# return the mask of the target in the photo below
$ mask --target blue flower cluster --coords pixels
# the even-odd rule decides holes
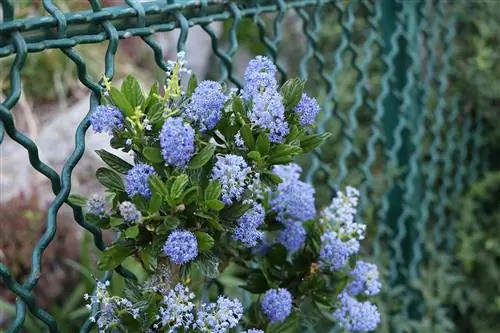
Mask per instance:
[[[347,264],[350,257],[358,252],[360,248],[360,245],[358,241],[354,239],[344,240],[346,241],[341,240],[335,232],[327,232],[321,236],[322,247],[320,254],[320,262],[323,267],[333,271],[341,271]]]
[[[268,58],[261,56],[257,56],[249,62],[245,71],[244,76],[243,98],[247,101],[264,92],[273,92],[277,90],[278,83],[277,85],[276,77],[277,69],[273,62]]]
[[[292,310],[292,297],[289,291],[283,288],[277,289],[271,289],[266,292],[263,298],[261,306],[264,313],[269,319],[272,323],[279,322],[284,322],[285,320],[290,314]]]
[[[194,327],[197,332],[216,333],[225,333],[229,331],[229,329],[236,327],[243,315],[243,305],[237,300],[232,300],[220,295],[215,303],[202,304],[200,309],[198,312],[196,321]]]
[[[280,231],[277,239],[279,243],[280,243],[290,252],[294,252],[298,250],[304,243],[306,239],[307,234],[304,228],[301,223],[295,222],[287,222],[284,229]]]
[[[125,222],[130,223],[140,223],[142,218],[142,214],[141,213],[136,207],[134,204],[128,201],[125,201],[120,204],[118,208],[121,216],[122,216]]]
[[[191,159],[195,151],[195,133],[192,127],[188,124],[184,122],[182,118],[178,117],[174,117],[172,118],[168,118],[163,125],[159,136],[162,155],[166,163],[173,166],[181,168],[186,166]]]
[[[86,207],[89,213],[96,215],[102,218],[105,214],[106,213],[105,208],[105,202],[103,198],[98,195],[94,194],[87,201]]]
[[[228,97],[223,92],[220,83],[213,81],[206,80],[201,82],[197,87],[192,95],[190,103],[185,107],[185,116],[199,126],[199,130],[203,132],[214,128],[221,118],[225,102],[227,101]]]
[[[317,114],[321,111],[318,103],[315,98],[310,98],[307,94],[303,93],[299,102],[295,108],[295,112],[299,118],[299,123],[304,126],[311,125],[315,123]]]
[[[175,333],[179,331],[179,329],[188,329],[194,324],[194,317],[193,310],[195,309],[195,305],[193,302],[195,295],[186,287],[179,283],[164,296],[163,303],[165,305],[160,308],[159,315],[157,315],[157,320],[161,321],[161,327],[167,327],[169,333]],[[158,328],[158,325],[154,328]]]
[[[378,268],[376,265],[359,260],[356,264],[355,268],[351,271],[351,275],[354,279],[346,288],[347,292],[352,296],[355,296],[361,293],[367,296],[372,296],[377,295],[380,291],[381,287],[381,283],[379,279],[379,273]]]
[[[212,171],[212,180],[216,180],[220,183],[222,188],[221,193],[221,199],[226,205],[230,205],[235,201],[240,200],[246,188],[247,178],[251,170],[250,168],[242,156],[228,154],[228,155],[218,155]]]
[[[111,134],[115,130],[119,130],[123,129],[123,124],[124,120],[121,111],[117,107],[110,105],[99,105],[92,113],[90,118],[90,122],[93,129],[95,133],[106,133]]]
[[[264,233],[256,228],[263,224],[265,216],[265,212],[263,206],[260,204],[255,204],[254,206],[239,218],[237,222],[237,226],[233,233],[233,239],[238,241],[243,242],[245,247],[252,247],[257,245],[258,241],[262,239]]]
[[[380,322],[380,314],[377,309],[377,306],[367,301],[362,302],[357,300],[353,297],[344,292],[339,295],[339,304],[333,315],[342,327],[351,332],[362,332],[375,330]]]
[[[163,248],[164,254],[170,258],[175,264],[184,264],[192,260],[197,257],[198,253],[198,245],[196,237],[192,232],[185,230],[176,230],[171,233],[168,237],[166,242]]]
[[[128,171],[125,178],[126,182],[126,192],[129,197],[132,197],[136,195],[139,195],[145,198],[150,198],[152,194],[149,186],[148,179],[150,175],[157,175],[153,167],[146,164],[140,163],[133,166],[134,167]]]
[[[248,330],[241,333],[264,333],[264,331],[259,329],[250,329]]]
[[[284,139],[289,132],[289,126],[285,119],[285,107],[284,107],[281,94],[277,91],[273,92],[267,92],[267,91],[254,96],[251,112],[248,116],[252,124],[260,128],[269,130],[269,138],[271,142],[280,143],[284,141]]]

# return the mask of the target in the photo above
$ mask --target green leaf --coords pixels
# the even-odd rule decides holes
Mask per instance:
[[[96,215],[90,213],[86,213],[88,214],[85,214],[85,220],[90,223],[100,228],[101,229],[107,229],[110,227],[110,223],[109,219],[103,219]]]
[[[269,153],[270,147],[270,141],[268,137],[265,133],[261,133],[257,139],[256,143],[256,147],[259,153],[263,156],[267,155]]]
[[[299,332],[300,330],[300,323],[299,318],[296,312],[293,312],[285,321],[284,323],[274,323],[276,324],[269,323],[268,327],[265,330],[265,332],[274,333],[292,333]]]
[[[264,275],[261,270],[257,269],[255,269],[250,272],[246,277],[246,283],[245,285],[241,285],[240,287],[254,294],[260,294],[266,292],[269,288],[268,282],[267,281]]]
[[[117,88],[113,87],[111,87],[110,92],[110,97],[114,105],[120,109],[123,114],[127,117],[129,117],[133,116],[134,112],[134,111],[133,107],[128,100]]]
[[[261,154],[257,151],[250,151],[247,155],[247,157],[253,160],[257,161],[261,159]]]
[[[151,124],[155,125],[155,129],[157,129],[156,126],[159,122],[161,119],[161,125],[163,125],[163,113],[165,109],[165,104],[155,99],[150,103],[152,104],[149,109],[148,112],[148,117]]]
[[[131,244],[122,243],[118,243],[106,249],[101,255],[98,263],[99,269],[104,270],[110,270],[114,269],[118,266],[129,256],[133,253],[133,248]]]
[[[193,186],[186,190],[185,190],[181,198],[180,197],[180,201],[187,205],[195,201],[198,197],[198,192],[200,188],[199,186]]]
[[[125,161],[117,156],[106,151],[102,149],[100,150],[96,150],[96,152],[107,165],[115,171],[120,173],[125,174],[131,169],[133,168],[133,165]]]
[[[211,180],[205,190],[204,195],[204,200],[206,201],[215,200],[219,198],[220,197],[221,189],[221,184],[217,181]]]
[[[111,217],[110,220],[110,225],[113,227],[118,227],[124,224],[125,223],[123,218],[119,217]]]
[[[223,202],[219,200],[215,199],[216,200],[209,200],[205,202],[206,206],[211,209],[218,211],[222,210],[224,207],[225,206]]]
[[[166,185],[161,179],[158,175],[150,175],[148,178],[148,182],[152,191],[153,194],[157,194],[165,198],[168,194],[168,189]]]
[[[183,194],[185,189],[188,184],[189,180],[189,178],[187,174],[182,174],[178,176],[177,176],[171,187],[170,192],[172,199],[176,200],[180,199]]]
[[[219,274],[218,267],[219,267],[219,263],[218,259],[213,256],[206,254],[204,255],[199,257],[194,263],[196,267],[204,277],[211,278],[211,279],[216,278],[217,278]]]
[[[243,125],[240,130],[240,133],[243,140],[245,144],[245,146],[251,150],[254,149],[255,145],[253,134],[249,126],[247,125]]]
[[[236,95],[233,99],[232,108],[233,112],[235,115],[237,120],[239,121],[243,115],[244,113],[243,102],[241,98],[237,96]]]
[[[267,256],[270,262],[275,265],[279,266],[283,265],[286,261],[287,257],[287,251],[285,247],[281,244],[276,244],[272,246],[272,247],[269,251]]]
[[[191,161],[189,165],[190,170],[191,169],[198,169],[202,167],[211,159],[214,154],[216,147],[216,146],[212,144],[209,144],[203,148]]]
[[[303,153],[306,153],[311,151],[323,144],[331,135],[331,133],[326,132],[328,133],[316,134],[310,135],[301,140],[300,143]]]
[[[273,150],[268,161],[271,164],[279,164],[288,163],[292,161],[294,156],[298,155],[302,152],[302,148],[297,146],[285,144],[281,144],[274,149]]]
[[[155,82],[151,87],[148,95],[146,99],[143,104],[142,109],[149,113],[149,109],[153,101],[158,99],[157,98],[155,95],[157,95],[159,92],[159,86],[158,82]]]
[[[133,76],[129,75],[124,79],[121,88],[121,92],[127,99],[132,106],[133,107],[140,106],[144,101],[144,96],[141,88],[137,80]]]
[[[163,202],[162,196],[158,193],[155,193],[151,198],[149,202],[148,208],[149,212],[154,213],[158,212],[160,210],[162,202]]]
[[[275,185],[277,185],[281,183],[282,181],[282,179],[276,174],[266,170],[261,172],[263,173],[261,174],[265,181],[267,181],[272,184]]]
[[[111,170],[106,168],[99,168],[96,172],[96,176],[99,182],[107,188],[113,191],[122,192],[124,191],[124,184],[122,179],[118,174]]]
[[[145,158],[149,161],[153,163],[164,163],[164,161],[161,153],[161,149],[157,147],[145,147],[142,152]]]
[[[85,207],[87,204],[88,199],[84,196],[75,194],[71,194],[68,198],[68,201],[72,204],[79,207]]]
[[[162,224],[156,229],[156,233],[160,235],[165,235],[169,233],[169,231],[174,230],[180,224],[180,220],[176,217],[172,216],[166,216],[163,220]]]
[[[219,223],[217,216],[212,215],[212,214],[201,212],[195,212],[194,215],[198,216],[204,219],[215,229],[219,231],[223,231],[224,230],[223,226]]]
[[[305,80],[298,78],[293,78],[288,80],[287,80],[281,89],[281,93],[285,107],[285,108],[290,109],[295,107],[299,102],[302,96],[305,84]]]
[[[147,269],[151,270],[152,271],[156,269],[158,264],[157,260],[157,256],[155,252],[155,248],[154,248],[153,244],[149,244],[140,251],[140,255],[142,262],[146,265]]]
[[[207,233],[198,231],[199,232],[195,232],[195,235],[197,239],[198,245],[198,250],[201,252],[205,252],[210,250],[214,246],[215,242],[213,238]]]
[[[191,97],[196,88],[198,84],[196,75],[194,74],[193,73],[190,77],[188,84],[187,90],[186,91],[186,95],[189,97]]]
[[[137,237],[139,234],[139,226],[137,225],[132,225],[126,229],[124,233],[127,238],[133,238],[131,239],[137,238]]]

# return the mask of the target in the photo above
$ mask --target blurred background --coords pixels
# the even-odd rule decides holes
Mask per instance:
[[[209,14],[189,7],[182,11],[191,24],[185,45],[189,67],[201,78],[227,81],[230,86],[238,85],[248,60],[258,54],[270,56],[277,62],[282,78],[298,76],[307,78],[306,91],[319,99],[322,110],[317,130],[334,133],[329,142],[310,156],[299,161],[305,170],[304,179],[316,185],[318,209],[328,204],[336,190],[352,184],[363,192],[359,218],[370,228],[364,251],[383,270],[384,288],[379,301],[383,322],[378,332],[467,333],[500,333],[500,190],[499,152],[500,132],[497,128],[500,103],[500,2],[492,0],[454,1],[414,0],[306,1],[209,1],[211,13],[223,13],[216,20],[202,19]],[[75,63],[60,50],[42,42],[57,39],[57,29],[41,35],[24,36],[37,52],[29,53],[21,72],[20,100],[10,109],[16,128],[34,140],[42,160],[59,173],[75,148],[75,129],[89,111],[90,91],[79,80]],[[32,250],[45,229],[48,206],[54,198],[49,180],[31,167],[26,150],[5,134],[0,145],[0,262],[8,267],[18,282],[29,274]],[[62,332],[77,332],[88,315],[82,295],[92,290],[98,253],[91,235],[77,225],[68,206],[57,212],[58,232],[43,256],[43,274],[35,289],[38,305],[56,316]],[[172,27],[152,35],[162,54],[156,57],[151,47],[137,36],[121,40],[115,58],[115,83],[132,73],[147,88],[155,81],[164,81],[164,72],[157,63],[175,59],[180,31]],[[110,149],[107,136],[87,133],[85,154],[72,173],[72,193],[88,195],[102,191],[93,174],[102,163],[94,150]],[[16,19],[26,20],[49,16],[42,3],[51,3],[65,13],[96,10],[99,1],[69,0],[12,1]],[[12,39],[0,22],[0,93],[2,102],[18,90],[10,75],[15,59]],[[85,62],[88,76],[97,82],[104,72],[108,41],[71,45]],[[9,326],[15,314],[15,296],[0,283],[0,333]],[[135,1],[101,0],[102,10],[122,11]],[[44,326],[28,314],[22,332],[44,332]],[[93,30],[86,26],[76,36],[106,35],[106,28],[95,23]],[[130,15],[117,25],[120,32],[139,25]],[[169,14],[159,15],[160,23],[176,23],[180,17]],[[118,294],[125,282],[115,275],[112,286]],[[197,1],[172,1],[184,5]],[[132,270],[139,271],[131,262],[127,264]],[[166,1],[155,1],[161,7]]]

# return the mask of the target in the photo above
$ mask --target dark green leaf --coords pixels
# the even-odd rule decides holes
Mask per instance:
[[[165,104],[155,99],[151,102],[151,105],[148,111],[148,117],[150,122],[154,125],[155,129],[156,129],[160,128],[159,127],[155,125],[161,120],[161,124],[163,125],[163,113],[165,109]]]
[[[302,152],[302,148],[301,148],[297,146],[285,144],[281,144],[274,149],[273,150],[268,161],[272,164],[279,164],[288,163],[292,161],[294,156],[298,155]]]
[[[160,235],[164,235],[168,234],[168,232],[175,229],[180,224],[180,220],[176,217],[172,216],[166,216],[163,220],[162,224],[157,228],[156,233]]]
[[[159,176],[155,175],[150,175],[148,178],[148,182],[152,191],[153,194],[157,194],[165,198],[168,194],[168,189],[166,185],[161,179]]]
[[[205,277],[213,279],[218,277],[219,273],[218,269],[219,263],[218,259],[210,255],[204,254],[206,255],[199,256],[199,258],[195,261],[195,265],[202,275]]]
[[[287,251],[285,247],[281,244],[280,245],[279,243],[272,246],[268,253],[268,258],[271,263],[275,265],[279,266],[283,265],[286,261],[287,257]]]
[[[84,196],[75,194],[71,194],[68,198],[68,200],[70,203],[79,207],[85,207],[87,204],[88,199]]]
[[[261,159],[261,154],[257,151],[250,151],[247,155],[247,157],[253,160],[256,160],[257,161]]]
[[[289,133],[287,136],[286,144],[294,141],[298,139],[301,133],[301,129],[300,131],[297,125],[292,125]]]
[[[204,195],[204,200],[206,201],[219,199],[221,191],[221,186],[219,182],[217,181],[211,180],[205,190]]]
[[[110,220],[110,225],[113,227],[117,227],[124,224],[125,223],[123,219],[124,218],[118,217],[111,217]]]
[[[134,110],[132,106],[128,100],[117,88],[113,87],[111,87],[110,92],[110,97],[114,105],[120,109],[123,114],[127,117],[129,117],[133,116],[134,112]]]
[[[119,157],[106,151],[102,149],[100,150],[96,150],[96,152],[107,165],[117,172],[124,174],[126,174],[129,170],[133,168],[133,165],[125,161]]]
[[[192,74],[190,77],[188,84],[187,90],[186,91],[186,95],[189,97],[191,97],[193,92],[194,92],[198,84],[197,79],[195,74]]]
[[[233,99],[232,108],[233,112],[238,120],[241,119],[242,115],[244,114],[243,103],[240,97],[236,96]]]
[[[155,253],[154,245],[150,244],[149,244],[140,251],[140,255],[142,262],[146,265],[147,269],[151,270],[155,270],[157,266],[157,253]]]
[[[161,207],[163,200],[162,196],[158,193],[155,193],[151,198],[149,202],[148,210],[152,213],[155,213],[159,211]]]
[[[141,88],[137,80],[133,76],[129,75],[124,79],[121,89],[122,94],[126,97],[128,101],[133,107],[140,106],[144,101],[144,96]]]
[[[149,113],[149,109],[153,101],[157,101],[157,97],[154,95],[157,95],[159,92],[159,86],[158,82],[155,82],[151,87],[148,95],[146,100],[145,100],[143,104],[142,109]]]
[[[271,322],[265,330],[266,333],[293,333],[300,332],[300,325],[299,318],[296,312],[293,312],[285,321],[284,323],[279,323],[271,324]]]
[[[202,167],[211,159],[214,154],[216,146],[212,144],[209,144],[203,148],[191,161],[189,165],[190,170],[191,169],[198,169]]]
[[[241,285],[240,287],[254,294],[260,294],[266,292],[269,288],[269,286],[266,279],[264,275],[260,270],[256,269],[256,270],[251,271],[246,278],[246,283],[245,285]]]
[[[222,201],[215,199],[213,200],[209,200],[205,202],[206,206],[211,209],[218,211],[222,210],[224,208],[224,204]]]
[[[93,214],[88,213],[86,214],[85,215],[85,220],[90,223],[102,229],[107,229],[110,227],[110,223],[108,218],[103,219],[98,216]]]
[[[223,231],[224,230],[223,226],[219,223],[217,216],[212,215],[212,214],[201,212],[195,212],[194,214],[204,219],[215,229],[219,231]]]
[[[203,252],[209,251],[214,245],[215,243],[214,239],[208,234],[207,233],[198,231],[199,232],[195,232],[195,235],[197,239],[198,245],[198,251]]]
[[[182,175],[177,176],[171,187],[170,192],[171,197],[175,200],[180,199],[183,194],[186,187],[188,185],[189,179],[188,175],[184,174],[180,174]]]
[[[145,158],[149,161],[153,163],[164,163],[164,161],[161,153],[161,149],[157,147],[145,147],[142,152]]]
[[[139,226],[137,225],[133,225],[129,227],[124,232],[126,237],[131,238],[136,238],[139,234]]]
[[[302,96],[304,88],[305,82],[303,79],[297,78],[287,80],[281,89],[281,93],[285,107],[288,109],[294,108],[299,102]]]
[[[106,249],[101,255],[99,260],[98,265],[101,270],[110,270],[115,268],[121,264],[125,259],[133,253],[133,248],[131,245],[123,243],[118,243]]]
[[[270,147],[270,142],[268,137],[265,133],[261,133],[258,137],[256,143],[256,147],[259,153],[263,156],[267,155],[269,153]]]
[[[111,170],[106,168],[99,168],[96,172],[96,176],[99,182],[107,188],[113,191],[122,192],[124,191],[124,184],[122,179],[118,174]]]
[[[300,141],[300,144],[304,154],[318,147],[331,136],[331,133],[323,133],[321,134],[316,134],[310,135]]]
[[[199,186],[193,186],[186,190],[185,190],[180,200],[183,203],[187,205],[195,201],[198,197],[198,192],[200,188]]]
[[[281,183],[282,181],[282,179],[276,174],[266,170],[262,172],[262,176],[264,180],[274,185],[277,185]]]
[[[245,146],[251,150],[254,149],[255,145],[253,134],[249,126],[247,125],[243,125],[240,130],[240,133],[243,140],[245,144]]]

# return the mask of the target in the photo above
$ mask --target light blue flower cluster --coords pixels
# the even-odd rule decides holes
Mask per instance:
[[[228,98],[222,91],[222,87],[220,83],[213,81],[206,80],[201,82],[197,87],[192,95],[190,103],[185,107],[185,116],[199,126],[200,131],[204,132],[204,131],[213,129],[219,121],[221,119],[224,105]]]
[[[260,204],[255,204],[254,206],[239,218],[237,222],[237,226],[233,233],[233,239],[238,241],[243,242],[245,247],[252,247],[257,245],[258,241],[262,239],[264,233],[256,228],[263,224],[265,216],[265,212],[263,206]]]
[[[130,223],[140,223],[142,218],[142,214],[141,213],[136,207],[134,204],[128,201],[125,201],[120,204],[118,208],[121,216],[122,216],[125,222]]]
[[[166,163],[173,166],[181,168],[186,166],[191,159],[195,151],[195,133],[192,127],[188,124],[184,122],[182,118],[178,117],[174,117],[172,118],[168,118],[163,125],[159,136],[162,155]]]
[[[277,84],[276,77],[277,69],[273,62],[268,58],[261,56],[257,56],[249,62],[245,71],[244,76],[243,98],[247,101],[264,92],[273,92],[277,90]]]
[[[358,241],[354,239],[344,240],[346,241],[341,240],[335,232],[327,232],[321,236],[322,247],[320,254],[320,263],[323,267],[332,271],[341,271],[347,264],[350,257],[358,252],[360,248],[360,245]]]
[[[378,268],[376,265],[359,260],[356,264],[355,268],[352,270],[351,275],[354,279],[346,288],[347,292],[352,296],[355,296],[362,293],[367,296],[375,296],[380,292],[381,288],[381,283],[379,277],[379,273]]]
[[[287,222],[284,229],[280,231],[277,238],[278,242],[282,244],[289,252],[294,252],[298,250],[304,244],[307,235],[306,231],[302,225],[302,223],[296,222]]]
[[[194,317],[193,310],[195,309],[195,305],[193,302],[195,295],[186,287],[179,283],[164,296],[163,303],[165,305],[160,308],[159,313],[156,318],[157,320],[161,321],[161,326],[168,328],[168,333],[176,333],[181,329],[188,330],[194,323]],[[155,324],[155,328],[158,328],[159,324]]]
[[[252,124],[260,128],[269,130],[269,138],[271,142],[281,143],[289,132],[289,128],[288,124],[285,120],[285,106],[284,108],[282,97],[280,93],[276,91],[274,92],[266,91],[253,97],[252,109],[248,116]]]
[[[117,107],[110,105],[99,105],[92,113],[90,118],[90,122],[95,133],[106,133],[111,134],[115,130],[119,130],[123,129],[123,124],[124,120],[121,111]]]
[[[362,332],[375,330],[380,322],[380,314],[375,305],[367,301],[361,302],[344,292],[338,296],[339,302],[338,307],[333,314],[334,318],[338,321],[341,326],[347,330],[353,332]]]
[[[311,125],[315,123],[317,114],[321,111],[318,103],[315,98],[309,97],[307,94],[303,93],[299,102],[296,106],[294,111],[298,115],[299,119],[299,123],[304,126]]]
[[[220,183],[222,188],[221,193],[221,199],[226,205],[230,205],[235,201],[240,200],[246,188],[247,178],[251,170],[250,168],[242,156],[228,154],[228,155],[218,155],[212,171],[212,180],[216,180]]]
[[[96,215],[102,218],[105,214],[106,213],[105,206],[105,200],[97,194],[93,194],[87,201],[86,207],[89,213]]]
[[[229,329],[236,327],[243,315],[243,305],[237,300],[232,300],[220,295],[215,303],[202,304],[198,312],[196,321],[194,327],[197,332],[210,333],[225,333],[229,331]]]
[[[164,254],[170,258],[175,264],[184,264],[192,260],[197,257],[198,253],[198,245],[196,237],[192,232],[185,230],[176,230],[171,233],[168,237],[166,242],[163,248]]]
[[[145,198],[150,198],[152,194],[149,186],[148,179],[150,175],[157,175],[153,167],[147,164],[139,163],[129,170],[125,177],[126,183],[126,192],[129,197],[132,197],[136,195],[139,195]]]
[[[251,329],[247,330],[242,332],[243,333],[264,333],[264,331],[259,329]]]
[[[280,322],[284,322],[287,317],[289,316],[292,311],[292,296],[289,291],[283,288],[277,289],[271,289],[266,292],[263,298],[261,306],[264,313],[272,323]]]

